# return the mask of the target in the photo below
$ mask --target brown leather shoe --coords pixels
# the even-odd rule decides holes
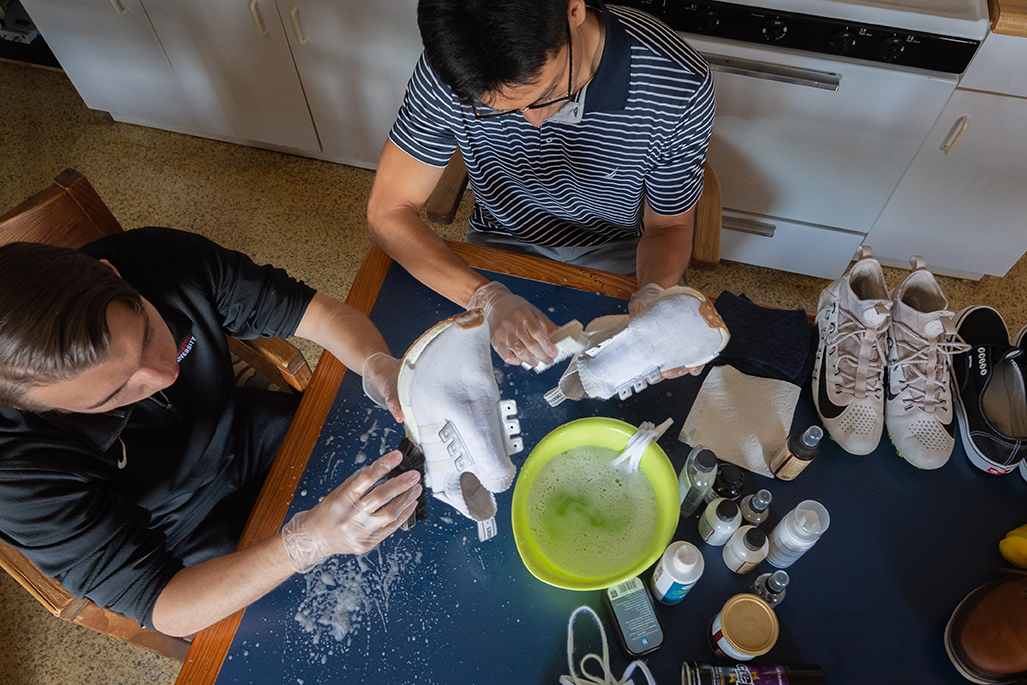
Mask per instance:
[[[946,628],[945,645],[950,658],[962,675],[973,682],[987,685],[1018,683],[1027,683],[1027,576],[1019,575],[989,583],[971,592],[956,608]]]

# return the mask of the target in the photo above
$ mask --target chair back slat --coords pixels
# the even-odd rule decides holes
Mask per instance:
[[[72,169],[67,169],[56,178],[54,184],[38,193],[0,217],[0,244],[21,241],[38,242],[62,247],[77,248],[97,239],[124,230],[85,177]]]

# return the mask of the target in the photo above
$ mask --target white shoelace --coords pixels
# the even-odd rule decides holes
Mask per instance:
[[[625,670],[620,680],[616,679],[610,668],[609,659],[609,650],[604,627],[597,614],[589,606],[581,606],[572,613],[568,623],[568,631],[567,654],[570,675],[561,676],[559,681],[560,685],[624,685],[635,682],[630,678],[636,667],[644,674],[649,685],[656,685],[655,680],[645,663],[638,660],[631,662]],[[581,675],[576,674],[574,660],[574,621],[579,614],[586,614],[591,616],[599,628],[602,644],[602,658],[594,653],[590,653],[581,658],[580,665]],[[594,660],[599,663],[602,669],[602,676],[589,673],[585,667],[589,660]]]
[[[917,405],[927,413],[933,413],[937,406],[946,407],[951,355],[968,351],[970,347],[957,338],[951,320],[953,313],[946,312],[940,319],[928,322],[924,331],[929,337],[922,336],[920,332],[901,322],[892,322],[901,329],[902,335],[892,336],[899,354],[895,364],[900,368],[904,382],[902,389],[911,391],[904,401],[904,409],[908,411]]]
[[[861,317],[837,305],[839,312],[837,328],[828,330],[829,354],[837,354],[834,371],[840,382],[836,385],[837,390],[853,395],[857,399],[864,399],[869,393],[881,398],[887,333],[887,326],[882,325],[889,321],[890,303],[880,303],[874,307],[867,309]],[[858,349],[855,353],[850,349],[856,345]],[[824,317],[830,311],[825,308]],[[843,361],[848,368],[842,368]]]
[[[612,460],[611,465],[616,466],[628,461],[626,469],[630,474],[636,472],[645,451],[652,441],[659,439],[673,423],[673,419],[669,418],[658,426],[648,421],[642,422],[637,432],[631,436],[623,452],[617,457]]]

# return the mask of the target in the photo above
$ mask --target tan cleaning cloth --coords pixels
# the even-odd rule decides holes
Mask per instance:
[[[730,366],[719,366],[712,369],[705,380],[679,435],[679,440],[693,446],[700,444],[709,448],[721,459],[763,476],[773,477],[769,464],[774,455],[785,445],[800,392],[800,387],[790,382],[747,375]]]

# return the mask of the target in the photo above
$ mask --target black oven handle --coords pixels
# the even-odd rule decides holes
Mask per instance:
[[[833,91],[838,91],[841,79],[841,74],[799,68],[735,57],[707,53],[703,54],[712,71],[720,72]]]

